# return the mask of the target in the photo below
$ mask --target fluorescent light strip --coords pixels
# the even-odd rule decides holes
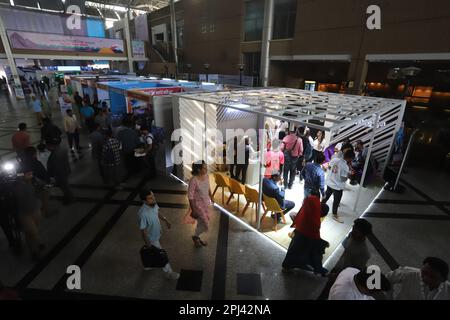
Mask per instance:
[[[226,214],[234,220],[242,225],[248,229],[254,232],[267,241],[285,253],[287,252],[287,249],[282,246],[278,243],[273,240],[248,224],[243,221],[227,210],[219,205],[215,203],[214,202],[214,206],[222,212]],[[175,175],[171,174],[171,178],[172,177],[177,180],[183,184],[187,187],[188,185],[187,183],[175,176]]]

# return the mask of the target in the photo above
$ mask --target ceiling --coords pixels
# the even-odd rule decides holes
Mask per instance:
[[[107,0],[109,1],[101,0],[92,0],[90,1],[95,2],[104,3],[110,5],[114,5],[127,7],[130,6],[130,8],[139,9],[147,11],[152,11],[157,10],[166,6],[169,5],[170,0]]]

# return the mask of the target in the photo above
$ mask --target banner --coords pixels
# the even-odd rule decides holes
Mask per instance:
[[[142,89],[130,90],[126,93],[129,98],[132,98],[148,102],[151,102],[151,98],[152,96],[156,96],[169,95],[173,93],[179,93],[184,91],[183,88],[179,87],[168,87],[164,88],[146,88]]]
[[[132,46],[133,58],[138,59],[144,59],[146,58],[145,51],[145,43],[144,41],[134,40],[132,42]]]
[[[54,34],[48,34],[7,30],[9,40],[13,49],[32,50],[60,51],[69,52],[82,52],[109,55],[124,55],[124,42],[120,39],[111,39],[91,37],[74,36],[70,36]]]

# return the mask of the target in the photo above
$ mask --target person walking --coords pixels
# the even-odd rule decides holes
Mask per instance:
[[[338,276],[330,290],[328,300],[375,300],[375,297],[381,296],[385,292],[389,291],[391,287],[389,280],[382,274],[380,274],[380,288],[369,288],[368,283],[370,283],[370,278],[373,277],[373,271],[366,269],[361,270],[349,267],[343,270]]]
[[[50,183],[50,177],[43,163],[38,160],[38,155],[36,147],[30,147],[25,150],[23,159],[21,165],[22,166],[32,171],[33,175],[33,184],[35,188],[35,192],[41,202],[41,212],[43,216],[48,216],[49,192],[47,187]]]
[[[68,205],[72,202],[73,198],[72,193],[69,186],[69,178],[71,171],[67,149],[61,147],[59,138],[51,141],[47,142],[47,147],[51,152],[47,165],[48,174],[55,180],[55,185],[60,188],[63,193],[63,204]]]
[[[162,249],[160,241],[162,230],[160,221],[164,221],[169,229],[172,227],[166,217],[162,216],[159,211],[159,207],[155,199],[153,192],[149,190],[140,190],[140,198],[143,202],[143,204],[138,212],[138,223],[145,246],[149,248],[153,246],[159,249]],[[179,278],[179,274],[173,271],[169,263],[168,263],[162,268],[168,279],[176,280]]]
[[[26,123],[20,123],[18,126],[18,132],[17,132],[12,136],[11,140],[13,149],[16,151],[18,159],[19,158],[21,158],[25,149],[29,146],[30,146],[30,136],[27,131],[27,127]]]
[[[289,246],[287,253],[282,265],[284,272],[289,272],[294,268],[298,268],[320,274],[324,276],[328,274],[328,270],[322,266],[322,260],[325,248],[329,247],[329,243],[321,238],[320,232],[321,222],[321,216],[326,215],[329,208],[325,205],[322,206],[320,202],[320,195],[317,191],[313,191],[304,201],[299,213],[295,217],[293,224],[295,228],[294,235]]]
[[[79,132],[80,126],[78,121],[76,117],[73,113],[71,109],[70,109],[65,112],[67,113],[65,117],[64,118],[64,128],[68,138],[68,142],[70,149],[71,152],[74,153],[74,148],[73,150],[74,143],[75,141],[75,147],[77,151],[81,150],[81,148],[79,142]]]
[[[16,181],[15,186],[15,192],[17,207],[17,215],[21,228],[25,235],[25,239],[27,244],[34,259],[40,259],[42,255],[42,251],[45,250],[45,246],[41,241],[39,234],[39,227],[41,216],[40,209],[41,205],[39,200],[36,196],[34,187],[32,183],[33,177],[33,173],[31,168],[22,166],[21,170],[24,174],[22,178]]]
[[[93,130],[93,126],[95,122],[95,112],[93,108],[89,105],[85,103],[84,104],[82,108],[81,106],[80,113],[84,119],[86,128],[87,128],[89,132],[90,134]]]
[[[303,143],[301,138],[297,137],[296,133],[296,129],[292,124],[291,126],[289,135],[285,137],[282,141],[281,151],[283,151],[285,164],[284,165],[284,171],[283,175],[284,185],[285,189],[291,189],[293,185],[295,179],[297,168],[297,164],[299,157],[303,155]]]
[[[43,121],[43,125],[41,129],[41,143],[45,144],[46,143],[54,140],[58,140],[61,141],[61,137],[62,133],[60,129],[55,125],[52,122],[50,118],[44,118]]]
[[[106,138],[102,148],[101,161],[103,169],[103,173],[106,179],[106,182],[110,184],[113,188],[122,189],[120,173],[121,155],[121,146],[119,141],[115,138],[114,138],[111,130],[106,131]]]
[[[154,179],[156,177],[157,173],[155,160],[156,152],[156,144],[154,143],[155,139],[149,128],[144,126],[140,128],[141,135],[140,140],[140,144],[144,146],[145,160],[146,164],[145,162],[146,167],[148,167],[150,176],[149,175],[150,179]]]
[[[99,173],[101,177],[104,184],[107,184],[106,178],[104,172],[102,164],[102,151],[103,145],[105,141],[105,137],[99,124],[94,122],[93,126],[93,130],[91,134],[90,133],[89,138],[91,145],[91,155],[93,160],[97,162],[98,166]]]
[[[389,295],[395,300],[450,300],[450,282],[448,281],[449,267],[445,261],[436,257],[428,257],[423,260],[421,269],[409,267],[400,267],[386,275],[387,279],[395,286],[397,290],[393,290]]]
[[[188,197],[191,211],[191,215],[197,222],[197,224],[194,235],[192,238],[196,247],[199,248],[203,246],[207,246],[207,242],[201,239],[200,235],[207,232],[209,227],[211,202],[214,202],[211,191],[207,166],[205,162],[201,161],[202,162],[197,162],[192,165],[192,177],[189,182],[188,193]]]
[[[44,95],[42,95],[41,97],[42,111],[44,120],[46,118],[52,119],[52,111],[50,105],[48,101]]]
[[[137,149],[139,145],[139,134],[137,130],[133,126],[132,122],[127,117],[124,121],[124,129],[119,132],[117,137],[122,146],[122,151],[124,158],[126,168],[129,175],[136,173],[138,171],[137,162],[135,156],[135,149]]]
[[[314,162],[307,163],[301,173],[301,177],[305,180],[304,187],[304,196],[305,200],[312,192],[318,193],[320,191],[322,197],[325,197],[325,174],[321,166],[324,162],[325,158],[324,154],[320,152],[315,154]]]
[[[32,105],[34,113],[35,113],[38,124],[40,127],[42,124],[43,115],[42,112],[42,104],[40,100],[34,95],[32,97]]]
[[[322,201],[322,203],[326,203],[332,195],[334,199],[332,208],[333,218],[336,222],[343,223],[343,221],[338,215],[338,208],[343,195],[343,191],[345,188],[347,179],[348,179],[351,171],[350,168],[350,164],[354,157],[354,152],[351,150],[346,150],[342,157],[336,157],[330,161],[329,166],[329,173],[326,180],[327,189],[326,192],[325,197]]]

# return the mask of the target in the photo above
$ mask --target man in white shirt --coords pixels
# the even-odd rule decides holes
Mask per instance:
[[[337,211],[346,185],[346,182],[351,172],[350,168],[350,164],[354,157],[354,152],[351,150],[346,150],[343,155],[343,158],[337,157],[331,160],[329,164],[329,173],[326,180],[327,189],[325,198],[322,201],[323,205],[327,202],[332,194],[334,199],[333,202],[333,207],[332,211],[333,215],[333,219],[340,223],[344,223],[343,222],[338,215]]]
[[[421,269],[408,267],[401,267],[387,274],[387,277],[394,287],[391,293],[393,300],[450,300],[450,282],[446,279],[448,279],[449,268],[446,262],[438,258],[432,257],[428,257],[423,261],[423,265]]]
[[[390,284],[384,275],[380,275],[380,289],[369,289],[367,283],[371,281],[370,277],[374,275],[366,270],[361,271],[355,268],[350,267],[343,270],[338,276],[330,290],[328,300],[375,300],[374,296],[379,296],[384,291],[390,290]]]

